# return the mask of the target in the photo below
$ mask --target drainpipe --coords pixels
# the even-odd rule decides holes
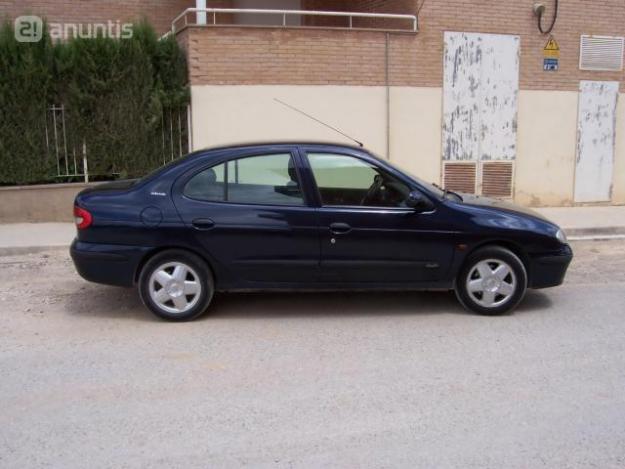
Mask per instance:
[[[386,98],[386,158],[390,161],[390,95],[389,72],[389,33],[386,33],[385,50],[385,76]]]
[[[193,138],[192,117],[192,108],[190,103],[187,107],[187,118],[188,140],[188,151],[189,153],[195,150],[193,142]]]
[[[201,25],[205,25],[207,21],[207,18],[206,11],[200,11],[196,12],[196,24]],[[196,8],[199,9],[206,9],[206,0],[196,0]]]

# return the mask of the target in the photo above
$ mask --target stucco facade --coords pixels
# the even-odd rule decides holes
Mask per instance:
[[[611,71],[582,70],[580,66],[580,36],[585,35],[625,37],[625,3],[621,0],[560,2],[558,16],[551,35],[540,34],[530,0],[469,1],[363,0],[344,2],[325,0],[284,0],[285,5],[295,9],[418,14],[418,33],[388,32],[396,26],[385,19],[356,19],[352,25],[363,30],[348,29],[345,18],[303,16],[291,27],[241,24],[240,16],[221,14],[218,26],[194,25],[195,15],[190,13],[187,26],[177,28],[176,39],[187,52],[191,93],[192,148],[244,141],[286,139],[341,139],[338,135],[277,103],[274,98],[284,100],[364,141],[368,148],[428,180],[445,184],[447,166],[455,163],[445,146],[450,137],[469,135],[479,150],[472,158],[480,192],[485,161],[508,162],[511,166],[510,197],[521,204],[539,206],[577,204],[575,188],[587,175],[580,172],[580,158],[594,158],[592,148],[582,155],[579,148],[580,134],[602,127],[599,165],[610,159],[611,181],[608,200],[599,196],[594,203],[625,204],[625,109],[622,68]],[[109,8],[112,18],[146,16],[164,33],[170,20],[194,2],[160,0],[159,14],[170,19],[153,18],[156,9],[138,1],[124,3],[124,9],[116,12],[108,2],[98,2],[102,10]],[[619,88],[613,112],[607,114],[580,108],[581,82],[609,83]],[[0,2],[0,10],[12,17],[24,10],[45,10],[55,3],[54,18],[63,18],[64,11],[56,1]],[[551,36],[559,45],[558,71],[544,71],[545,47]],[[466,58],[481,57],[470,66],[448,56],[455,44],[450,38],[455,34],[465,34],[465,45],[457,46]],[[208,7],[249,8],[249,2],[232,0],[208,1]],[[455,73],[445,73],[456,65],[467,85],[466,91],[459,87]],[[464,119],[461,133],[448,124],[456,115]],[[545,23],[550,23],[555,1],[546,3]],[[507,63],[517,63],[512,78],[502,79],[511,70]],[[505,130],[498,128],[499,115],[506,115]],[[592,104],[594,97],[585,95],[585,102]],[[479,42],[488,36],[488,48]]]
[[[585,81],[617,83],[622,92],[623,71],[587,71],[579,68],[580,38],[582,34],[625,36],[625,26],[619,18],[625,17],[625,4],[614,0],[590,6],[588,2],[575,1],[562,4],[552,34],[560,48],[559,71],[543,71],[544,48],[550,36],[539,33],[530,1],[472,2],[450,0],[443,2],[426,2],[419,14],[419,33],[412,34],[324,29],[290,29],[189,27],[178,36],[188,51],[193,99],[193,135],[195,147],[245,140],[285,138],[337,138],[331,132],[277,104],[272,98],[284,99],[364,141],[369,148],[429,180],[445,183],[444,155],[445,121],[443,113],[445,94],[445,32],[476,33],[518,37],[518,84],[514,94],[514,149],[511,196],[518,203],[536,206],[576,204],[575,190],[578,153],[580,82]],[[596,203],[625,204],[625,156],[623,140],[623,99],[616,106],[612,181],[609,200],[597,200]],[[387,6],[386,11],[413,13],[417,11],[417,2],[376,2]],[[339,9],[349,9],[344,1]]]

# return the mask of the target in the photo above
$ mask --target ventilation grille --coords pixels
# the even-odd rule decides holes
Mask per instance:
[[[486,196],[497,197],[512,197],[513,164],[510,162],[483,162],[482,167],[482,194]]]
[[[594,36],[582,35],[580,47],[580,63],[579,68],[582,70],[607,71],[621,71],[623,67],[623,52],[625,41],[625,37]]]
[[[454,191],[464,192],[474,194],[476,191],[476,163],[444,163],[444,179],[443,184],[445,188]]]

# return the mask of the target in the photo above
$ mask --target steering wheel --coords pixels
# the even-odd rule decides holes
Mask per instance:
[[[368,201],[370,201],[380,190],[384,183],[384,179],[382,175],[379,174],[374,177],[374,181],[367,191],[365,195],[361,200],[360,205],[366,205]]]

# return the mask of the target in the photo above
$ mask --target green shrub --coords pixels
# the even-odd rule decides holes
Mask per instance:
[[[91,39],[78,38],[53,44],[47,34],[38,43],[20,43],[15,40],[12,26],[7,23],[0,30],[0,184],[19,184],[57,181],[57,158],[54,146],[49,145],[53,137],[48,108],[52,105],[64,105],[67,142],[70,154],[77,149],[79,162],[82,158],[82,143],[86,143],[90,175],[108,177],[112,175],[139,176],[163,163],[164,115],[185,107],[189,101],[185,56],[173,37],[159,40],[153,29],[147,23],[135,24],[132,39],[116,39],[100,37]]]

